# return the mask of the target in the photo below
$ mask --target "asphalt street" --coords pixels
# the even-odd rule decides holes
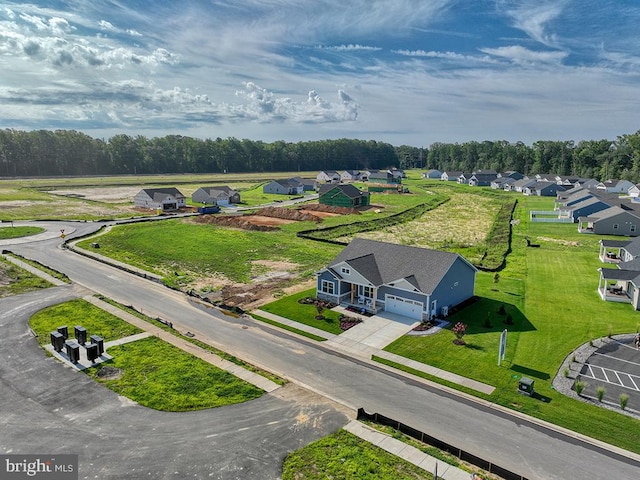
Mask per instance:
[[[206,311],[193,307],[184,295],[57,247],[60,242],[51,240],[17,246],[11,250],[39,261],[65,273],[77,283],[126,304],[133,305],[152,316],[159,316],[171,321],[180,329],[189,330],[219,348],[278,374],[340,403],[354,408],[362,407],[371,412],[378,412],[401,421],[474,454],[531,479],[608,479],[615,473],[614,478],[636,478],[640,465],[635,455],[624,456],[584,441],[572,433],[566,434],[480,403],[407,379],[399,374],[390,373],[373,363],[347,357],[311,341],[298,339],[255,321],[224,315],[213,309]],[[185,450],[183,455],[191,455],[191,451]]]
[[[45,355],[27,328],[28,319],[35,312],[49,305],[75,298],[79,293],[72,287],[59,287],[24,295],[0,299],[0,327],[3,337],[0,348],[0,452],[21,454],[79,454],[80,478],[93,479],[167,479],[201,478],[224,479],[279,479],[282,460],[287,454],[342,427],[349,419],[322,398],[291,385],[253,401],[221,408],[185,413],[160,412],[139,406],[98,384],[86,376]]]

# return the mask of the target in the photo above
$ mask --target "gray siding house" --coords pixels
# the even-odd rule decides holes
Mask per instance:
[[[625,210],[618,206],[614,206],[598,212],[590,216],[578,218],[578,229],[580,233],[591,233],[607,235],[611,235],[636,236],[640,235],[640,217],[633,212]]]
[[[303,184],[295,180],[291,179],[284,180],[275,180],[264,185],[263,188],[263,193],[273,194],[292,195],[302,194],[304,190]]]
[[[223,206],[227,205],[240,203],[240,193],[237,191],[227,186],[213,186],[211,187],[202,187],[197,189],[192,195],[192,202],[197,203],[201,203],[209,205],[219,205]]]
[[[446,316],[450,308],[461,303],[474,295],[476,268],[460,255],[452,253],[369,240],[354,238],[348,246],[324,269],[317,273],[317,297],[323,299],[375,313],[386,311],[421,321],[437,315]]]
[[[600,260],[606,263],[616,263],[618,268],[599,268],[600,276],[598,290],[602,300],[620,303],[630,303],[635,310],[640,310],[640,237],[629,241],[605,240],[600,240]]]
[[[154,210],[159,209],[163,211],[172,211],[186,206],[186,197],[176,188],[169,187],[165,188],[155,188],[143,189],[134,196],[134,206],[136,207],[150,209]]]

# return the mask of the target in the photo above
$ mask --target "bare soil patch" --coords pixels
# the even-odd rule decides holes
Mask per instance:
[[[536,236],[537,240],[549,242],[556,243],[566,246],[572,246],[576,247],[581,245],[579,242],[575,241],[570,241],[561,239],[557,239],[548,237],[537,237]]]
[[[299,209],[309,212],[320,213],[328,213],[336,215],[341,215],[360,214],[360,210],[356,208],[339,207],[321,204],[306,204]]]
[[[128,202],[133,203],[133,197],[142,189],[138,186],[128,186],[126,187],[110,187],[88,188],[66,189],[61,189],[48,191],[48,193],[55,195],[79,198],[96,201],[111,203],[121,203]]]
[[[284,219],[295,221],[311,221],[320,222],[321,220],[318,215],[315,215],[309,212],[304,212],[297,209],[278,207],[266,207],[259,210],[255,213],[255,216],[263,216]]]
[[[116,380],[121,378],[124,372],[122,369],[110,366],[105,366],[100,368],[96,374],[99,379],[104,381],[111,380]]]

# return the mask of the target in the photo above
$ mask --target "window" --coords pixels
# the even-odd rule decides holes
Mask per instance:
[[[636,230],[636,226],[635,224],[631,224],[630,226],[630,230],[631,232],[635,232]]]
[[[347,275],[351,274],[350,273],[350,269],[346,267],[342,267],[341,269],[341,273]]]
[[[613,224],[613,229],[617,229],[619,228],[619,224]]]
[[[363,286],[362,289],[362,293],[365,298],[372,298],[373,296],[373,287],[367,286]]]
[[[322,280],[321,285],[321,291],[324,293],[331,294],[329,295],[334,295],[334,291],[335,285],[332,281]]]

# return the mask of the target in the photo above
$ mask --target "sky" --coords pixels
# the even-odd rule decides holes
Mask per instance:
[[[105,140],[116,134],[162,136],[171,134],[205,138],[228,138],[292,142],[350,137],[426,148],[434,142],[501,140],[530,144],[539,140],[609,140],[640,129],[640,0],[182,0],[77,0],[22,3],[0,0],[0,128],[33,129],[74,129]]]

